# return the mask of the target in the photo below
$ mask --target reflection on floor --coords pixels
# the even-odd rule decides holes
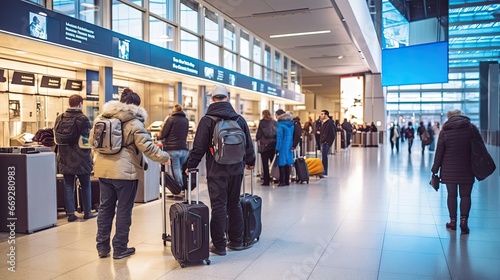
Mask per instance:
[[[156,201],[135,207],[129,245],[137,247],[137,254],[123,260],[99,259],[95,247],[96,219],[66,224],[29,235],[20,236],[16,241],[15,272],[8,272],[7,254],[10,245],[5,242],[0,243],[0,279],[258,279],[500,279],[500,194],[498,169],[488,180],[474,184],[470,222],[471,235],[460,235],[460,231],[447,230],[444,225],[448,220],[445,186],[436,192],[428,185],[433,154],[421,154],[419,145],[414,146],[413,153],[409,155],[404,142],[399,153],[391,152],[387,147],[371,148],[352,148],[330,157],[329,177],[323,179],[313,178],[308,185],[293,184],[287,187],[257,187],[256,193],[263,198],[263,231],[260,241],[250,249],[243,251],[229,251],[225,257],[211,255],[211,265],[198,265],[181,268],[172,256],[169,245],[162,246],[161,202]],[[201,199],[208,203],[206,185],[201,185]],[[498,148],[490,148],[498,165],[500,157]]]

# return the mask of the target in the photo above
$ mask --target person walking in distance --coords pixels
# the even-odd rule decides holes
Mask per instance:
[[[408,151],[410,155],[413,143],[415,131],[412,125],[412,121],[408,122],[408,126],[405,131],[405,135],[408,142]]]
[[[278,109],[275,114],[276,114],[277,122],[276,146],[275,148],[277,156],[277,160],[279,169],[279,182],[278,186],[286,186],[290,184],[290,166],[294,163],[293,156],[293,149],[294,125],[292,121],[293,117],[291,114],[287,113],[282,109]]]
[[[462,234],[469,234],[468,219],[471,207],[471,196],[473,185],[475,179],[471,169],[471,141],[474,134],[480,137],[478,129],[471,123],[469,118],[462,115],[460,110],[454,110],[447,113],[448,120],[443,124],[435,153],[433,165],[431,171],[434,175],[440,172],[441,182],[446,185],[448,194],[447,199],[447,205],[451,222],[445,224],[447,229],[456,230],[457,224],[457,199],[459,193],[460,195],[460,226]]]
[[[263,167],[263,186],[269,186],[270,184],[269,164],[273,161],[275,155],[276,137],[276,129],[277,123],[273,119],[269,110],[262,110],[262,119],[260,120],[256,135],[256,139],[258,142],[258,151],[261,156]]]
[[[192,148],[187,163],[188,170],[197,167],[204,155],[206,159],[207,183],[211,207],[211,213],[210,230],[212,242],[209,248],[212,253],[219,255],[226,255],[226,247],[233,250],[242,250],[250,247],[243,244],[243,216],[240,201],[240,191],[245,168],[251,170],[255,164],[255,155],[251,135],[246,120],[235,111],[229,101],[229,95],[225,87],[216,85],[212,91],[211,103],[206,111],[206,115],[201,118],[196,132]],[[245,134],[241,149],[227,156],[234,160],[240,161],[231,165],[221,162],[222,155],[217,152],[224,147],[215,147],[213,142],[216,125],[222,121],[235,121],[240,129],[238,133]],[[226,228],[228,235],[229,242],[226,239]]]
[[[343,122],[341,126],[342,128],[345,132],[346,138],[345,142],[346,141],[345,147],[347,148],[350,146],[351,142],[351,137],[353,133],[353,126],[347,120],[347,118],[344,118]]]
[[[170,156],[174,178],[178,181],[181,186],[183,185],[182,166],[186,163],[188,158],[187,137],[189,126],[189,122],[180,104],[175,104],[172,113],[166,120],[163,126],[159,139],[163,139],[163,150],[167,152]]]
[[[99,178],[100,192],[100,199],[99,214],[97,220],[97,226],[96,247],[100,258],[109,257],[112,223],[116,214],[116,230],[112,242],[114,259],[119,259],[127,257],[135,253],[135,247],[128,247],[129,235],[133,207],[137,191],[138,181],[144,179],[144,170],[148,169],[144,156],[158,163],[170,164],[168,153],[163,151],[154,143],[145,127],[145,123],[147,116],[145,109],[139,107],[141,101],[140,96],[127,87],[122,93],[119,101],[109,101],[102,107],[102,114],[98,116],[94,123],[94,128],[91,137],[95,137],[96,126],[102,120],[114,118],[121,121],[122,144],[120,150],[113,154],[106,154],[95,150],[95,176]]]
[[[82,203],[84,214],[83,218],[88,219],[96,217],[97,213],[91,212],[91,182],[90,175],[93,169],[90,145],[86,148],[81,148],[79,144],[83,142],[88,143],[88,140],[91,128],[90,122],[87,116],[82,112],[83,98],[76,94],[69,97],[69,108],[63,113],[57,117],[54,127],[57,142],[58,127],[63,127],[62,122],[70,121],[71,130],[74,130],[75,136],[73,140],[67,143],[58,145],[57,160],[59,173],[64,175],[64,188],[65,208],[68,222],[72,222],[76,220],[75,209],[75,183],[77,177],[81,187]]]
[[[320,139],[322,158],[322,162],[324,170],[323,176],[328,176],[328,156],[330,149],[333,144],[335,140],[336,134],[336,129],[335,124],[329,115],[329,110],[321,110],[320,117],[322,121],[321,129],[320,134]]]

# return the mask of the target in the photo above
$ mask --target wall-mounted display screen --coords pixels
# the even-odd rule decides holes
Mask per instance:
[[[29,30],[30,36],[46,40],[47,38],[47,20],[46,16],[39,13],[38,14],[36,13],[30,12],[29,15],[30,22],[29,26]]]
[[[120,39],[118,41],[118,57],[125,60],[129,60],[130,56],[129,57],[130,47],[130,40]]]

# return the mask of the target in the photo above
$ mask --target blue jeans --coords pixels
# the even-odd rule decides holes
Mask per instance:
[[[76,177],[78,177],[81,186],[82,204],[83,209],[84,213],[91,213],[91,189],[90,174],[64,174],[65,206],[65,208],[67,215],[73,215],[75,211],[75,185]]]
[[[322,143],[321,145],[322,161],[323,166],[324,170],[324,175],[328,175],[328,157],[329,151],[331,147],[332,146],[326,143]]]
[[[96,247],[98,251],[110,252],[110,236],[116,209],[116,230],[113,239],[113,248],[115,253],[120,253],[126,251],[129,238],[129,234],[131,222],[132,211],[137,191],[138,184],[138,180],[123,180],[99,178],[100,196],[99,214],[97,218],[97,223],[98,229],[96,239],[97,244]]]
[[[182,166],[187,162],[188,158],[188,150],[172,150],[166,152],[170,155],[171,163],[173,171],[174,178],[179,182],[181,186],[183,185],[182,172]]]

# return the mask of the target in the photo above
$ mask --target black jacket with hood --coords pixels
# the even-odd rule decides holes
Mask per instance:
[[[58,173],[63,174],[90,174],[93,169],[93,164],[91,156],[91,149],[84,149],[80,148],[78,142],[70,145],[58,145],[57,161],[58,165]],[[88,117],[83,114],[82,110],[78,108],[69,108],[63,113],[65,118],[75,118],[76,125],[81,136],[88,138],[90,133],[91,127]]]
[[[320,134],[320,142],[321,144],[326,143],[330,146],[332,146],[333,142],[335,141],[336,135],[336,127],[334,122],[329,117],[327,120],[323,122],[321,127]]]
[[[184,112],[180,111],[172,114],[167,119],[164,124],[161,132],[160,139],[163,139],[163,148],[165,151],[184,150],[188,150],[187,145],[187,137],[189,126],[189,122]]]
[[[259,124],[256,135],[256,140],[259,141],[263,148],[262,152],[264,152],[273,151],[274,153],[276,142],[276,137],[277,123],[276,121],[271,119],[272,120],[261,119],[259,123]]]
[[[244,174],[244,170],[245,164],[251,166],[255,166],[255,155],[252,140],[248,126],[244,118],[237,114],[229,102],[220,101],[210,104],[208,108],[205,116],[202,117],[197,127],[192,150],[190,151],[189,158],[187,162],[187,168],[196,168],[204,155],[206,158],[207,177],[225,177],[233,175],[239,175]],[[212,139],[213,133],[216,123],[216,121],[206,115],[208,115],[218,117],[222,119],[227,119],[236,120],[246,135],[246,154],[243,160],[240,164],[224,165],[219,164],[215,161],[213,156],[210,152],[210,148],[212,144]]]
[[[437,174],[440,168],[440,175],[442,183],[457,184],[473,184],[475,180],[471,170],[471,143],[473,130],[478,130],[475,126],[471,124],[470,119],[465,116],[453,116],[444,124],[440,133],[434,159],[434,163],[431,170],[435,174]]]

